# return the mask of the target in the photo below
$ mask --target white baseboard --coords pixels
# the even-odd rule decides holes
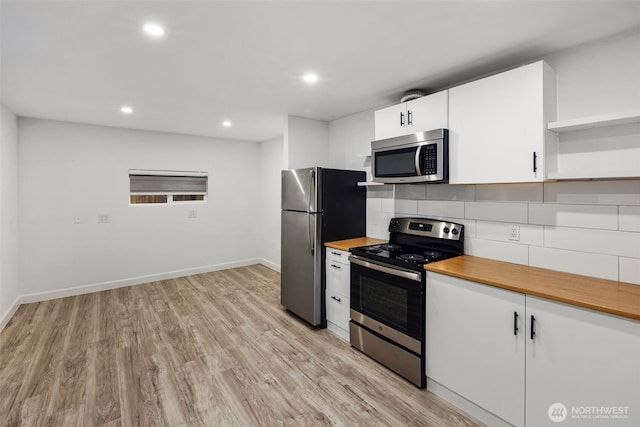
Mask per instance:
[[[279,270],[279,266],[262,259],[248,259],[232,262],[206,266],[188,269],[178,270],[156,274],[135,277],[112,281],[103,282],[72,287],[57,290],[27,294],[18,296],[7,312],[3,314],[0,320],[0,332],[4,328],[21,304],[34,303],[54,299],[85,294],[151,282],[204,273],[256,264],[263,264],[268,267]]]
[[[20,300],[21,296],[18,296],[11,305],[5,313],[1,314],[0,321],[0,333],[8,323],[15,313],[19,307],[21,303]]]
[[[280,272],[281,272],[280,265],[276,264],[264,259],[261,259],[259,260],[260,264],[261,264],[275,271]]]

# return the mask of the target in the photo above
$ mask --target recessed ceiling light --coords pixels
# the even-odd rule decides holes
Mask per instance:
[[[122,106],[120,109],[120,111],[124,114],[132,114],[133,112],[133,111],[132,107],[128,106]]]
[[[309,72],[309,73],[304,74],[302,78],[305,83],[310,84],[315,84],[319,79],[319,78],[316,73]]]
[[[165,29],[157,24],[151,23],[146,23],[143,27],[144,31],[148,34],[154,37],[162,37],[165,33]]]
[[[222,124],[224,127],[231,127],[232,125],[233,124],[229,121],[223,121]]]

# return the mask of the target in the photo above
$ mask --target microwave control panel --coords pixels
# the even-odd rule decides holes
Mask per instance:
[[[437,144],[430,144],[422,147],[422,171],[421,171],[423,175],[432,175],[437,174]]]

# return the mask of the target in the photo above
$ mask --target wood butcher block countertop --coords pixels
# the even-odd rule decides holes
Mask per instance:
[[[387,240],[380,239],[368,237],[358,237],[360,238],[355,238],[337,241],[327,242],[325,244],[326,247],[328,247],[340,250],[347,251],[354,247],[373,245],[378,244],[387,243]]]
[[[505,262],[465,255],[451,259],[425,265],[426,270],[440,273],[538,297],[608,313],[640,321],[640,285],[618,282]]]

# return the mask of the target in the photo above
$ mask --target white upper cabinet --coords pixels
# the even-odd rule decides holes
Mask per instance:
[[[556,89],[555,72],[543,61],[531,64],[449,89],[449,148],[450,156],[449,183],[456,184],[533,182],[545,181],[546,158],[554,159],[556,135],[547,129],[547,122],[556,119]]]
[[[448,91],[446,90],[382,109],[375,112],[375,139],[377,140],[441,128],[448,128]]]

